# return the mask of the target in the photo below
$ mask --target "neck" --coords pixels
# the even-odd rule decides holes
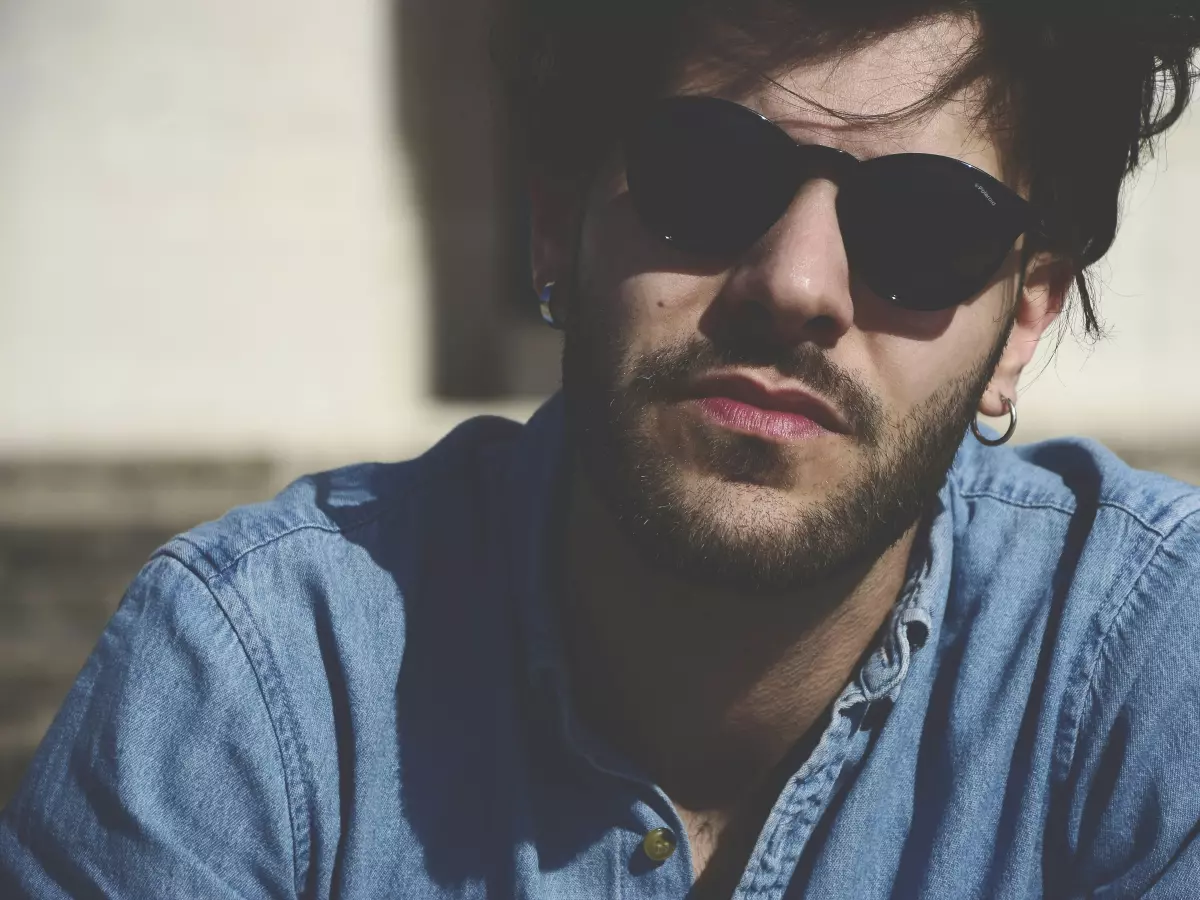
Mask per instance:
[[[700,588],[645,564],[578,472],[572,478],[565,547],[566,625],[576,702],[584,719],[611,745],[641,766],[680,807],[694,811],[727,809],[737,805],[764,783],[843,689],[896,600],[903,583],[915,528],[878,558],[821,585],[770,598]]]

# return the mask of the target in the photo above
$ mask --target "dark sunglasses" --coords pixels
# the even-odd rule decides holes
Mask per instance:
[[[798,144],[784,130],[755,111],[729,101],[708,97],[676,97],[656,102],[631,131],[624,145],[628,188],[637,215],[649,230],[689,253],[708,258],[729,259],[742,254],[763,237],[787,210],[801,185],[812,178],[829,178],[838,184],[836,210],[850,269],[875,293],[906,309],[944,310],[971,299],[994,278],[1022,233],[1041,233],[1041,223],[1032,205],[998,180],[975,167],[951,157],[913,153],[887,155],[860,161],[847,152],[826,146]]]

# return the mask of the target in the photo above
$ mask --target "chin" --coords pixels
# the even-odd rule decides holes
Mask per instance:
[[[798,494],[795,487],[796,479],[791,473],[784,479],[763,483],[750,479],[706,472],[692,472],[679,478],[675,492],[681,501],[694,515],[709,516],[730,522],[741,528],[743,523],[751,523],[769,515],[773,521],[792,521],[817,505],[820,498]]]

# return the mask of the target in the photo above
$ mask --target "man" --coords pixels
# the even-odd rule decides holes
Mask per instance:
[[[418,461],[329,472],[170,542],[134,582],[0,823],[0,895],[7,897],[855,897],[1200,897],[1200,492],[1133,470],[1085,440],[999,449],[1017,425],[1017,380],[1077,281],[1086,323],[1096,323],[1084,273],[1112,244],[1121,180],[1186,103],[1200,23],[1196,7],[1093,7],[1085,18],[1008,3],[695,2],[530,5],[500,49],[531,149],[534,277],[549,321],[565,329],[564,390],[522,427],[493,418],[468,422]],[[978,429],[976,413],[1007,418],[1004,435]]]

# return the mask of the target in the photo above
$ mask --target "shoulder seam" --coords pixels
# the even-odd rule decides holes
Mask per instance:
[[[211,583],[213,579],[207,578],[183,557],[172,551],[169,545],[157,551],[154,556],[173,560],[193,575],[204,587],[234,634],[255,676],[259,695],[274,732],[283,776],[293,843],[293,885],[298,895],[303,892],[302,872],[306,874],[309,867],[309,828],[301,828],[298,819],[304,817],[304,811],[310,804],[307,798],[298,795],[306,795],[303,759],[298,759],[294,767],[289,765],[287,746],[290,740],[283,732],[292,731],[291,739],[300,747],[296,724],[285,699],[283,712],[289,720],[286,724],[280,722],[280,713],[273,708],[270,696],[272,689],[265,683],[275,677],[266,673],[249,644],[261,639],[257,627],[247,612],[248,626],[256,635],[251,639],[244,627],[239,627],[227,604],[222,601]],[[192,542],[188,541],[211,565],[212,559]],[[298,756],[303,757],[303,750],[298,748]]]
[[[305,531],[316,531],[332,534],[348,535],[362,527],[389,519],[395,512],[386,509],[344,526],[314,522],[308,522],[290,527],[241,550],[223,565],[219,565],[205,547],[193,540],[190,533],[180,534],[168,544],[164,551],[169,551],[171,543],[185,543],[202,556],[212,568],[211,581],[220,578],[234,568],[249,555],[272,545],[293,534]],[[199,573],[195,573],[199,577],[204,578]]]
[[[1050,501],[1031,501],[1019,500],[996,493],[987,489],[969,489],[965,490],[960,488],[960,495],[965,498],[987,498],[1015,507],[1029,509],[1050,509],[1069,516],[1076,514],[1076,510]],[[1147,521],[1143,514],[1120,502],[1108,500],[1102,500],[1095,504],[1097,508],[1108,508],[1124,513],[1145,529],[1161,538],[1166,536],[1199,510],[1193,509],[1182,515],[1166,529]]]
[[[313,505],[319,516],[293,516],[290,524],[280,522],[278,531],[259,538],[251,545],[232,552],[232,556],[219,564],[206,541],[196,541],[191,530],[175,536],[167,545],[185,543],[206,560],[211,568],[210,578],[220,578],[249,555],[298,532],[311,531],[348,535],[365,526],[391,520],[400,514],[403,504],[394,502],[397,494],[406,492],[387,491],[376,496],[378,507],[365,511],[346,512],[342,521],[338,522]],[[306,475],[298,479],[274,499],[259,505],[269,507],[298,485],[307,483],[315,487],[318,479],[351,469],[374,467],[392,469],[422,461],[439,469],[459,470],[466,466],[467,460],[434,456],[432,450],[414,459],[391,463],[368,463]],[[411,493],[422,494],[422,484],[418,481]],[[253,506],[241,509],[253,510]]]
[[[1010,506],[1027,509],[1045,509],[1059,512],[1065,515],[1074,515],[1074,510],[1069,507],[1049,501],[1018,500],[983,488],[967,489],[961,487],[961,481],[959,481],[960,486],[959,495],[966,499],[984,498],[992,499]]]

